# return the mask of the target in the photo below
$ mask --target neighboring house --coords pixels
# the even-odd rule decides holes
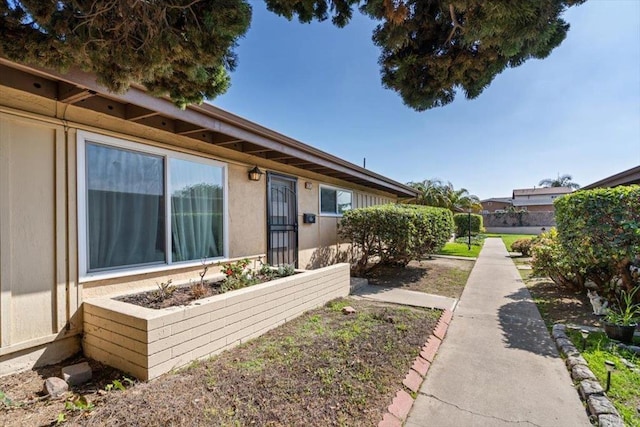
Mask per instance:
[[[121,95],[111,94],[96,83],[93,75],[77,71],[61,74],[0,59],[0,374],[58,361],[80,350],[81,305],[84,298],[153,289],[159,281],[192,279],[205,257],[208,262],[260,257],[273,265],[289,263],[302,268],[313,268],[335,262],[339,254],[338,222],[344,210],[392,202],[418,195],[414,189],[210,105],[189,106],[182,112],[167,99],[153,97],[138,86]]]
[[[582,189],[607,188],[623,185],[640,184],[640,165],[624,171],[595,182],[586,186],[582,187]]]
[[[512,193],[512,197],[492,198],[481,201],[484,214],[495,213],[502,213],[510,210],[534,212],[554,212],[553,200],[565,194],[572,192],[573,190],[567,187],[542,187],[540,188],[514,189]]]
[[[507,197],[503,198],[492,198],[481,200],[482,209],[482,213],[488,213],[503,212],[507,210],[508,208],[512,206],[511,202],[511,198]]]
[[[573,190],[567,187],[542,187],[540,188],[514,189],[512,195],[512,205],[517,210],[525,210],[531,212],[553,212],[555,211],[553,203],[555,199],[565,194],[571,193]]]

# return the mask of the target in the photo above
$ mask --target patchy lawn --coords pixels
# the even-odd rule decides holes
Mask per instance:
[[[404,289],[429,293],[454,298],[460,298],[471,270],[474,264],[474,260],[463,260],[434,257],[432,259],[409,263],[405,268],[394,266],[380,266],[374,269],[367,277],[371,285],[390,287],[396,287]]]
[[[328,426],[338,425],[361,426],[377,425],[412,363],[435,326],[440,311],[396,306],[362,300],[354,301],[342,299],[331,302],[325,307],[314,310],[243,345],[174,373],[167,374],[149,383],[137,383],[123,390],[107,385],[120,374],[89,386],[83,392],[91,402],[92,408],[65,408],[65,401],[30,400],[42,386],[42,379],[36,371],[0,378],[0,389],[10,401],[9,406],[0,398],[0,417],[6,425],[51,425],[61,416],[70,425],[147,425],[280,426]],[[346,316],[340,309],[350,304],[358,313]]]

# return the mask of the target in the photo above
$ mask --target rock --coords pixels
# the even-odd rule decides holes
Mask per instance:
[[[580,354],[576,347],[573,344],[569,339],[561,338],[556,339],[556,344],[560,351],[567,356],[579,356]]]
[[[635,353],[636,354],[640,354],[640,346],[631,345],[626,348],[630,351]]]
[[[592,372],[589,368],[583,365],[577,365],[572,368],[571,373],[572,378],[576,381],[588,380],[592,380],[596,381],[596,378]]]
[[[84,383],[90,381],[92,378],[92,371],[87,361],[80,363],[68,366],[62,368],[63,379],[70,385],[76,385]]]
[[[606,396],[598,395],[591,395],[588,399],[588,405],[590,413],[594,415],[600,416],[604,414],[610,414],[618,416],[619,415],[617,411],[613,405]]]
[[[590,380],[582,380],[579,385],[579,390],[581,397],[582,395],[583,400],[587,400],[589,396],[596,394],[602,394],[604,391],[602,387],[598,381]]]
[[[567,367],[571,370],[574,366],[579,365],[588,365],[585,359],[581,356],[571,356],[567,357],[566,362]]]
[[[67,382],[60,378],[56,377],[50,377],[45,380],[43,389],[44,393],[48,394],[51,398],[55,399],[59,398],[63,396],[68,392],[69,386]]]
[[[604,414],[599,416],[598,417],[598,425],[601,427],[625,427],[623,420],[619,416],[611,414]]]
[[[624,358],[621,357],[620,360],[624,366],[625,365],[628,368],[632,370],[637,366],[633,363]]]
[[[356,312],[356,311],[353,307],[349,306],[347,306],[342,309],[342,312],[347,315],[351,314],[355,314]]]
[[[566,332],[566,326],[563,324],[554,324],[552,328],[552,336],[554,339],[563,338],[567,339]]]

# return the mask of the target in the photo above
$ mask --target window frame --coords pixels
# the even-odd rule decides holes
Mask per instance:
[[[320,184],[318,193],[319,207],[318,211],[320,216],[331,217],[342,217],[344,214],[337,212],[338,206],[337,199],[338,195],[337,192],[342,191],[350,194],[351,198],[351,207],[350,211],[354,209],[354,192],[351,190],[343,188],[328,185]],[[336,191],[336,212],[322,212],[322,189],[327,189]]]
[[[228,164],[208,158],[115,137],[79,130],[77,136],[76,158],[77,162],[77,224],[78,246],[78,266],[79,280],[83,282],[113,278],[201,265],[202,260],[195,260],[176,262],[171,261],[171,187],[171,159],[177,159],[222,168],[223,210],[223,256],[209,259],[222,261],[228,259],[229,250],[228,179]],[[155,155],[163,158],[164,168],[164,175],[163,179],[165,203],[164,207],[165,217],[164,229],[165,233],[165,253],[164,262],[155,264],[134,265],[89,271],[88,266],[89,243],[87,225],[88,227],[86,151],[87,143],[101,145],[148,155]]]

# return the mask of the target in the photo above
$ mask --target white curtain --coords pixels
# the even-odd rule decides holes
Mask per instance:
[[[223,256],[222,234],[223,228],[223,209],[222,168],[179,159],[171,159],[171,221],[172,243],[172,258],[175,262]]]
[[[164,158],[96,144],[87,144],[87,156],[86,167],[87,185],[89,270],[95,270],[123,266],[161,262],[165,261],[164,240]]]

